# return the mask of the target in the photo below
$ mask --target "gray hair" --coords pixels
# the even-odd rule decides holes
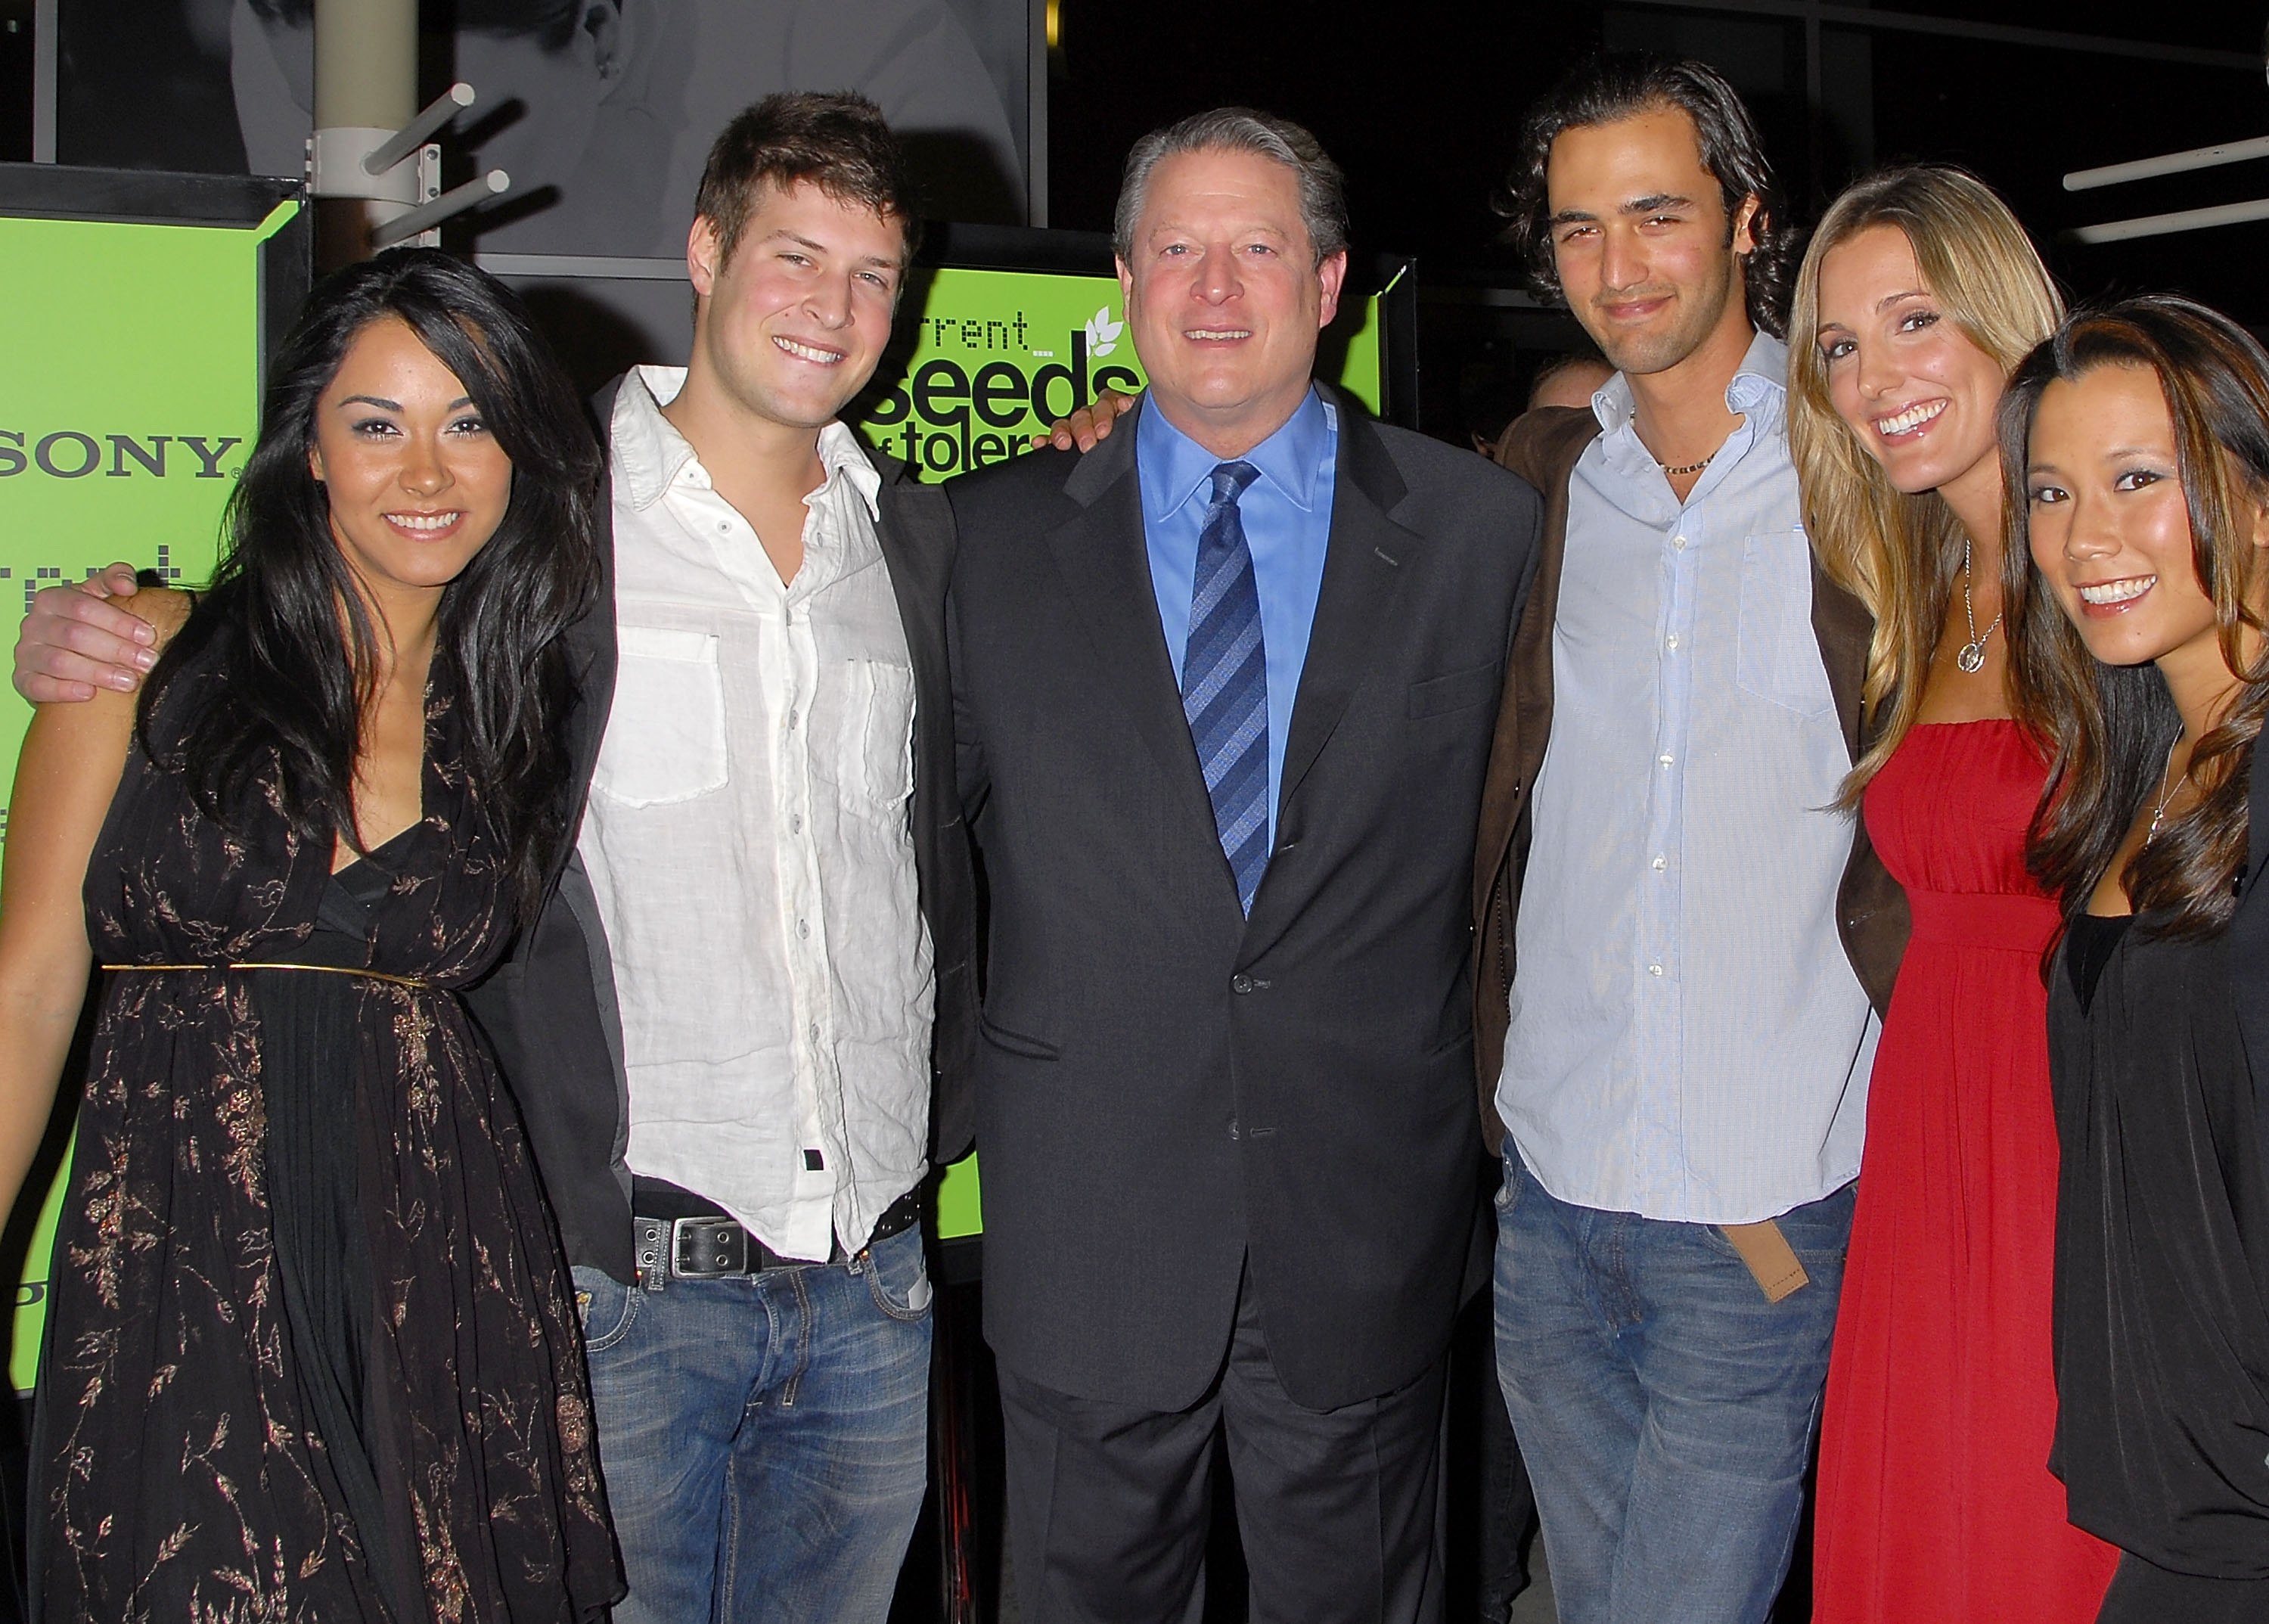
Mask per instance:
[[[1196,151],[1220,151],[1251,152],[1287,166],[1297,179],[1302,218],[1319,264],[1348,247],[1348,216],[1342,173],[1309,130],[1288,120],[1245,107],[1230,107],[1196,114],[1141,137],[1129,152],[1114,216],[1113,248],[1121,260],[1131,260],[1134,236],[1154,170],[1165,158]]]

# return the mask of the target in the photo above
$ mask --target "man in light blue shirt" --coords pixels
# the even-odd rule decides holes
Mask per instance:
[[[1704,65],[1610,56],[1576,72],[1532,114],[1514,181],[1533,266],[1620,369],[1584,412],[1537,413],[1513,427],[1499,455],[1565,505],[1515,643],[1477,853],[1482,1044],[1504,1034],[1495,1106],[1507,1130],[1497,1283],[1499,1373],[1537,1495],[1561,1619],[1571,1624],[1758,1624],[1788,1567],[1835,1317],[1877,1024],[1869,1000],[1884,923],[1837,909],[1839,890],[1873,860],[1835,799],[1851,763],[1868,630],[1865,612],[1815,574],[1785,439],[1785,358],[1775,306],[1792,255],[1753,124],[1726,82]]]

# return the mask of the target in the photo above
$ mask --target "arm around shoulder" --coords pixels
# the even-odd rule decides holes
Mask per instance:
[[[134,695],[105,690],[86,703],[42,707],[25,737],[10,803],[4,866],[0,866],[0,1199],[12,1204],[45,1128],[85,995],[92,959],[82,897],[88,863],[117,787],[131,742],[137,701]],[[136,594],[126,606],[157,627],[161,643],[185,618],[188,602],[182,594],[152,589]]]

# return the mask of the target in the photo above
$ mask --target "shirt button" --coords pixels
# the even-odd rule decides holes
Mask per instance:
[[[797,712],[792,711],[787,714],[786,726],[787,730],[792,732],[796,728],[798,718]]]
[[[1660,872],[1667,869],[1667,857],[1658,854],[1652,861],[1652,867],[1656,871]]]
[[[1683,550],[1687,545],[1687,539],[1684,535],[1681,535],[1674,537],[1673,544],[1675,550]]]
[[[1667,768],[1673,765],[1674,758],[1671,754],[1666,753],[1659,757],[1659,761],[1664,767]]]
[[[1231,985],[1234,992],[1240,994],[1250,993],[1254,988],[1254,981],[1249,975],[1239,973],[1232,977]]]
[[[1663,968],[1659,963],[1647,966],[1650,975],[1659,978],[1664,973]]]
[[[820,1031],[816,1021],[809,1025],[807,1030],[809,1039],[816,1045],[819,1040]]]
[[[1674,634],[1670,634],[1667,639],[1667,646],[1670,650],[1674,651],[1679,647],[1679,638]]]
[[[809,935],[808,919],[799,919],[797,923],[797,931],[799,939],[808,939]]]
[[[803,820],[799,812],[790,815],[789,823],[791,833],[801,833]]]

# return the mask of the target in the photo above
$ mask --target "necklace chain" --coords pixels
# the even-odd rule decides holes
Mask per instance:
[[[2162,773],[2162,793],[2155,806],[2142,845],[2147,847],[2159,831],[2162,819],[2175,793],[2184,780],[2170,780],[2174,757],[2184,734],[2179,727],[2174,739],[2169,744]]]
[[[1696,461],[1675,466],[1661,462],[1657,464],[1667,476],[1675,477],[1698,473],[1705,469],[1717,454],[1715,450]]]
[[[1986,642],[2000,624],[2006,612],[2006,605],[1981,635],[1975,625],[1972,599],[1972,543],[1965,535],[1962,593],[1966,624],[1970,637],[1958,652],[1956,664],[1964,673],[1974,674],[1983,668]]]

